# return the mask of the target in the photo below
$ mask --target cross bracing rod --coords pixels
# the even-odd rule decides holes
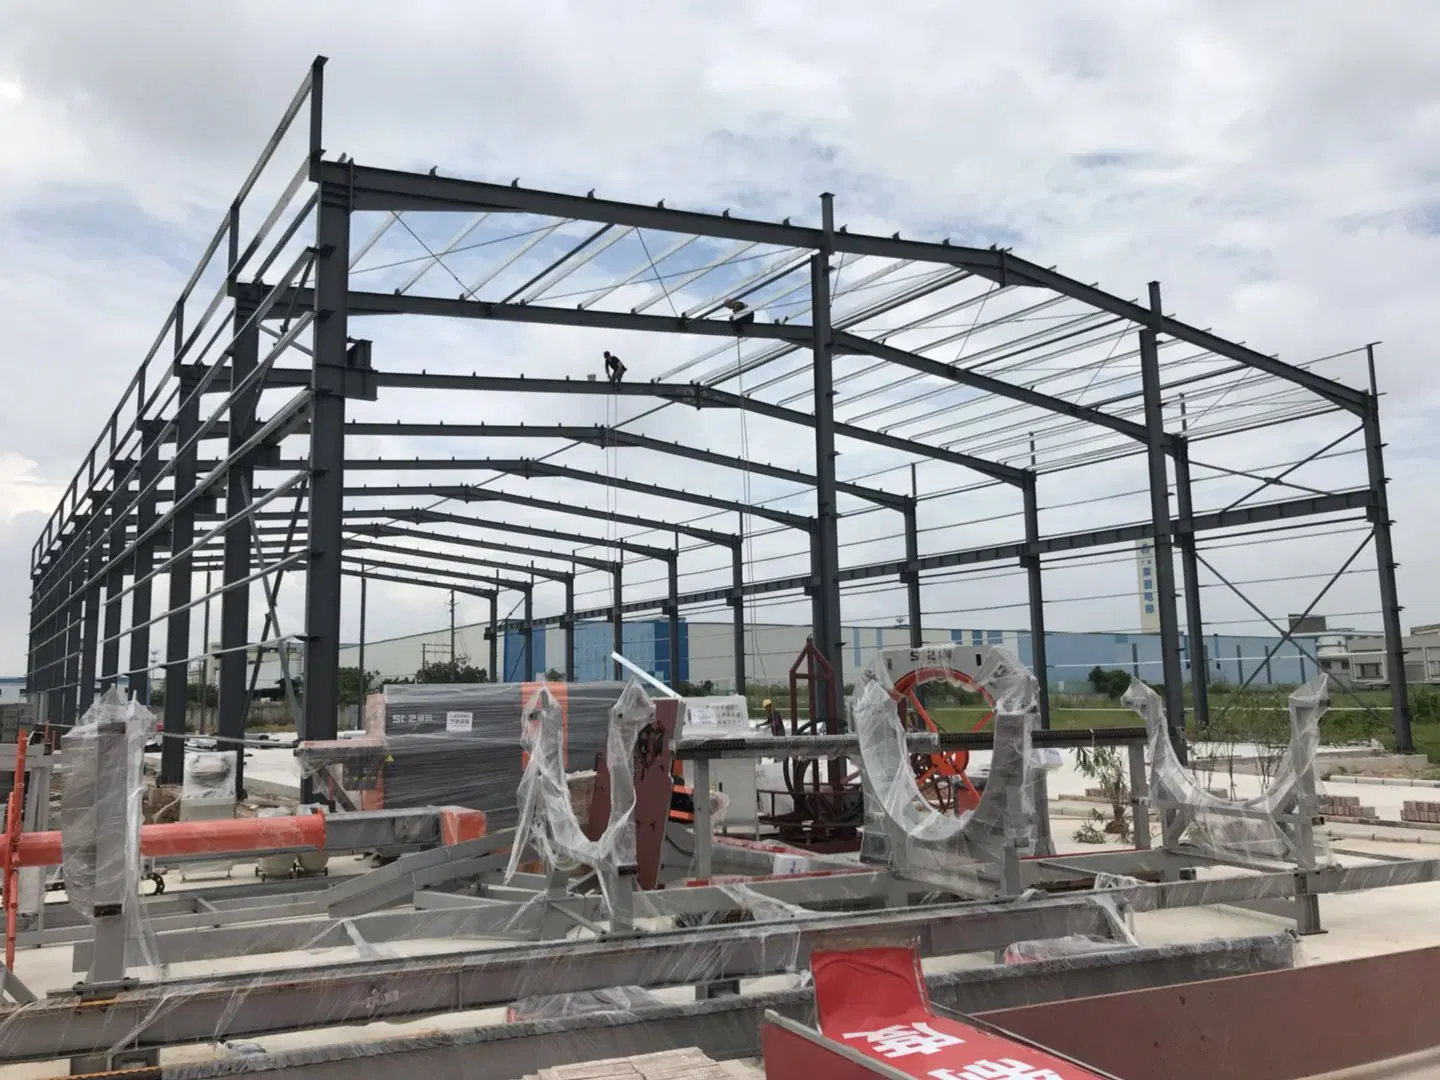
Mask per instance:
[[[804,531],[809,530],[814,519],[763,505],[745,503],[706,494],[648,484],[623,478],[604,476],[551,462],[532,459],[448,459],[346,459],[347,471],[434,471],[450,469],[488,470],[530,479],[546,477],[600,485],[654,497],[692,503],[734,512],[741,512],[768,519],[782,525]],[[287,462],[265,464],[266,469],[284,469]]]
[[[551,438],[591,444],[599,448],[626,447],[648,450],[757,474],[813,487],[816,479],[812,474],[740,458],[735,455],[695,448],[608,426],[598,425],[514,425],[494,424],[352,423],[346,425],[346,435],[417,437],[492,438]],[[836,485],[838,490],[885,507],[904,510],[911,502],[910,497],[839,480]]]
[[[1045,555],[1126,544],[1155,537],[1154,524],[1147,521],[1075,533],[1050,535],[1030,544],[1022,540],[919,557],[913,565],[917,573],[990,563],[1019,561],[1024,555]],[[1190,528],[1202,532],[1353,511],[1368,511],[1375,501],[1369,488],[1195,515]],[[805,590],[813,585],[812,573],[743,583],[744,597]],[[840,568],[839,579],[849,582],[893,577],[907,570],[906,560],[891,561]],[[682,606],[699,605],[728,599],[736,593],[733,585],[683,593],[677,599]],[[657,610],[667,597],[625,602],[621,609],[624,614]],[[575,619],[595,618],[612,610],[607,608],[575,612]],[[536,626],[557,623],[554,617],[536,620]]]
[[[623,383],[613,387],[608,383],[577,380],[387,372],[375,374],[380,386],[506,392],[597,394],[654,397],[700,408],[711,407],[737,409],[768,418],[813,428],[814,415],[699,383]],[[967,468],[1018,487],[1023,485],[1024,470],[938,447],[836,421],[832,427],[838,436]],[[810,344],[807,330],[806,347]]]

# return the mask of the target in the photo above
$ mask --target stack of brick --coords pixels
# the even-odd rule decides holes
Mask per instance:
[[[1358,796],[1327,795],[1321,797],[1319,801],[1319,811],[1324,817],[1337,818],[1373,819],[1377,816],[1374,807],[1362,806]]]
[[[1431,824],[1440,824],[1440,802],[1418,801],[1405,801],[1402,805],[1401,820],[1407,822]]]
[[[549,1067],[540,1069],[534,1080],[735,1080],[746,1075],[763,1077],[763,1073],[736,1063],[718,1064],[697,1049],[692,1048],[621,1058]]]

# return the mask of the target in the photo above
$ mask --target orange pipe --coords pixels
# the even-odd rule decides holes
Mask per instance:
[[[310,815],[142,825],[140,833],[140,849],[143,856],[158,857],[301,848],[323,850],[327,839],[323,814],[314,813]],[[62,834],[58,831],[21,833],[14,847],[14,866],[52,866],[62,864]],[[9,857],[11,842],[8,837],[0,839],[0,864]]]

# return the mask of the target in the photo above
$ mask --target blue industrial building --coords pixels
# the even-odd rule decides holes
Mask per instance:
[[[667,684],[688,679],[689,625],[682,620],[679,627],[679,665],[672,664],[670,654],[669,625],[667,620],[627,621],[623,627],[623,654],[631,662]],[[575,679],[580,682],[601,681],[613,678],[613,628],[609,622],[588,621],[575,624]],[[526,670],[523,627],[512,623],[505,628],[502,667],[503,681],[523,681]],[[535,652],[534,671],[539,676],[552,668],[564,672],[563,633],[547,634],[543,628],[532,633]],[[547,643],[559,646],[558,652],[547,659]]]
[[[1162,679],[1161,639],[1159,634],[1060,633],[1046,634],[1047,684],[1057,688],[1081,688],[1093,667],[1124,670],[1156,684]],[[1249,636],[1213,634],[1205,639],[1204,660],[1207,666],[1207,681],[1239,684],[1249,680],[1255,685],[1302,683],[1316,674],[1316,666],[1293,640],[1275,648],[1280,636]],[[1017,652],[1022,662],[1033,668],[1033,641],[1029,632],[1016,634]],[[1182,635],[1182,671],[1187,684],[1192,676],[1192,653],[1188,635]],[[952,640],[965,640],[960,631],[953,631]],[[979,639],[981,632],[969,632],[970,637]]]

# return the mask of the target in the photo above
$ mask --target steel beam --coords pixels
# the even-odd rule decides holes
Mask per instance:
[[[391,372],[376,372],[377,385],[406,387],[495,392],[517,392],[555,394],[592,394],[653,397],[699,408],[730,408],[800,426],[814,427],[813,415],[700,383],[623,383],[613,387],[608,383],[581,380]],[[1020,471],[998,462],[837,421],[832,422],[836,436],[956,465],[1018,486]],[[807,327],[775,323],[786,331],[782,339],[808,348],[813,335]],[[633,316],[644,320],[659,319],[655,316]]]
[[[1160,623],[1163,679],[1168,723],[1177,754],[1183,763],[1187,758],[1184,723],[1184,697],[1173,563],[1172,525],[1169,507],[1169,487],[1161,380],[1158,355],[1157,332],[1153,324],[1158,320],[1161,307],[1159,285],[1150,283],[1151,317],[1140,333],[1140,352],[1142,387],[1149,440],[1147,450],[1155,567],[1155,597]]]
[[[572,683],[576,680],[575,637],[575,622],[574,618],[575,600],[574,578],[573,574],[565,583],[565,612],[562,620],[563,636],[566,658],[564,670],[566,683]]]
[[[1379,399],[1374,358],[1374,345],[1366,347],[1371,389],[1362,418],[1363,424],[1368,478],[1373,500],[1369,515],[1374,533],[1382,612],[1382,623],[1386,645],[1386,676],[1389,687],[1397,742],[1397,752],[1410,753],[1413,749],[1404,642],[1400,618],[1401,610],[1395,576],[1396,564],[1393,550],[1387,488],[1379,414]]]
[[[389,960],[342,963],[319,969],[173,979],[87,1002],[72,994],[49,998],[22,1008],[0,1009],[0,1062],[33,1061],[100,1052],[121,1045],[142,1049],[387,1020],[499,1006],[535,993],[562,994],[617,985],[655,986],[761,977],[804,968],[817,933],[886,928],[920,935],[929,954],[942,955],[1001,948],[1014,940],[1105,932],[1107,913],[1088,901],[1042,899],[1025,905],[954,904],[860,914],[813,915],[792,921],[754,924],[743,936],[722,925],[613,942],[567,941],[535,946]]]
[[[1032,549],[1042,555],[1118,545],[1155,537],[1155,528],[1149,521],[1082,532],[1044,537],[1035,545],[1020,541],[920,557],[919,570],[926,571],[1018,560]],[[1368,488],[1195,515],[1197,532],[1367,509],[1372,499]],[[730,585],[682,594],[680,604],[732,603],[734,596],[754,596],[803,590],[812,587],[814,577],[808,574],[760,581],[743,582],[737,547],[736,564],[740,566]],[[841,568],[841,581],[863,581],[896,576],[904,570],[904,560]],[[656,598],[624,603],[625,614],[657,610],[665,600]],[[610,606],[577,612],[577,618],[610,618]],[[558,625],[559,616],[536,620],[541,625]]]
[[[668,620],[668,641],[669,665],[667,683],[673,687],[677,687],[681,678],[680,665],[680,637],[679,574],[678,556],[670,559],[667,565],[667,582],[668,592],[666,608],[662,609]]]
[[[744,511],[792,528],[808,530],[813,519],[762,505],[749,505],[720,497],[605,475],[537,459],[495,459],[491,458],[457,459],[351,459],[345,465],[352,471],[397,471],[488,470],[529,479],[548,477],[601,485],[657,498],[687,502],[723,510]],[[301,463],[286,460],[267,467],[278,469],[291,469]]]
[[[609,571],[615,561],[591,558],[576,554],[511,545],[484,538],[476,538],[407,528],[389,524],[346,525],[346,531],[365,535],[416,539],[429,543],[447,543],[479,549],[484,549],[535,558],[568,561],[594,570]],[[535,572],[541,576],[561,580],[570,574],[536,567]],[[505,524],[474,522],[474,524],[505,530]]]
[[[489,645],[489,666],[490,682],[495,683],[501,682],[501,673],[499,668],[498,647],[498,596],[492,592],[489,601],[490,614],[488,639]]]
[[[95,701],[100,615],[101,582],[99,574],[106,560],[107,548],[98,540],[91,548],[89,558],[83,562],[85,584],[80,594],[83,604],[78,680],[79,679],[76,715],[77,722]]]
[[[744,516],[740,515],[740,530],[737,541],[731,549],[732,559],[732,578],[730,588],[724,592],[725,599],[732,612],[733,653],[735,692],[743,695],[746,691],[746,661],[744,600],[747,584],[745,580],[743,554]],[[677,605],[682,601],[676,598]]]
[[[997,248],[984,249],[904,240],[898,238],[809,228],[605,200],[364,166],[351,161],[324,163],[321,184],[350,192],[358,210],[504,210],[803,249],[820,250],[956,266],[1000,284],[1045,288],[1144,326],[1151,323],[1150,313],[1138,305]],[[1365,407],[1362,392],[1162,315],[1157,331],[1301,386],[1359,415]]]
[[[674,549],[659,548],[628,541],[504,521],[483,520],[438,510],[402,507],[398,508],[351,509],[345,511],[345,518],[374,517],[389,520],[401,520],[418,523],[448,523],[561,541],[574,542],[582,546],[607,547],[663,562],[668,561],[675,553]],[[555,553],[555,557],[571,560],[598,569],[608,568],[610,560],[587,560],[572,553]],[[353,531],[363,531],[361,526],[351,525],[346,528]],[[551,557],[548,552],[536,557]]]
[[[534,653],[534,630],[533,589],[527,587],[523,594],[524,631],[525,681],[534,681],[536,677],[536,669]]]
[[[373,423],[352,423],[347,425],[347,434],[392,437],[517,438],[563,439],[595,446],[599,448],[627,447],[651,451],[782,480],[808,487],[815,486],[816,477],[800,471],[747,460],[735,455],[700,449],[635,433],[614,426],[592,425],[538,425]],[[905,496],[844,481],[837,481],[836,490],[891,509],[902,509],[906,502]]]

